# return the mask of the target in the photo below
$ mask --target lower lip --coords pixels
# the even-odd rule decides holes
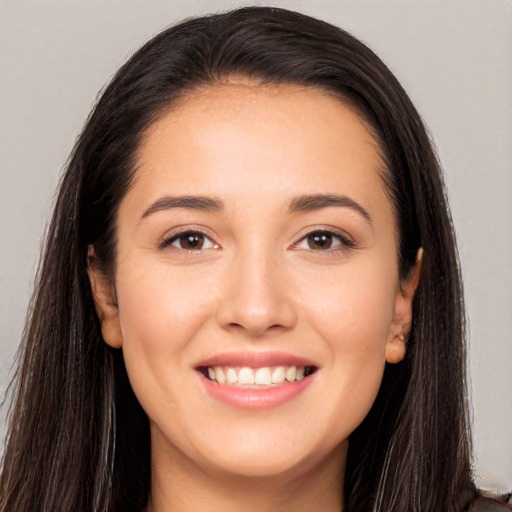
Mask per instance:
[[[251,410],[260,410],[273,408],[285,403],[293,399],[304,391],[312,381],[315,374],[310,375],[302,380],[271,387],[259,389],[238,387],[225,385],[221,385],[214,381],[209,380],[203,374],[199,373],[201,380],[203,386],[209,395],[218,400],[229,405],[242,409]]]

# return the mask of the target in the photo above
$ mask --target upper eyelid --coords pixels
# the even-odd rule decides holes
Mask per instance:
[[[346,232],[345,230],[331,226],[316,226],[314,227],[307,228],[300,233],[297,238],[295,244],[316,233],[326,233],[335,236],[339,237],[343,240],[345,240],[356,246],[356,242],[353,236]]]
[[[294,244],[293,243],[293,248],[297,250],[302,250],[302,249],[320,253],[336,252],[351,249],[353,249],[357,247],[349,238],[335,233],[330,233],[334,238],[338,239],[338,245],[321,250],[322,249],[303,248],[299,246],[304,243],[310,235],[307,235]]]
[[[213,239],[215,236],[211,231],[205,227],[197,225],[180,225],[169,229],[165,233],[161,238],[163,239],[167,239],[180,236],[189,233],[198,233]]]
[[[316,233],[327,233],[340,238],[344,243],[348,241],[348,245],[356,247],[357,243],[353,236],[348,233],[344,230],[333,226],[323,225],[316,225],[303,228],[300,233],[296,236],[295,240],[292,244],[292,247],[295,246],[304,239]],[[221,245],[217,240],[216,235],[212,234],[209,229],[202,226],[194,225],[184,225],[180,226],[177,226],[167,231],[161,238],[158,245],[163,246],[188,233],[197,233],[208,238],[211,242],[220,247]]]
[[[197,226],[178,226],[168,231],[163,235],[157,245],[162,248],[170,244],[182,236],[189,234],[196,233],[201,235],[208,239],[215,245],[220,247],[220,244],[217,242],[215,237],[205,229]]]
[[[212,236],[205,232],[200,230],[195,229],[191,229],[189,230],[179,231],[175,233],[165,235],[163,238],[169,240],[171,240],[179,238],[185,235],[192,234],[197,234],[209,239],[213,242],[214,241]]]

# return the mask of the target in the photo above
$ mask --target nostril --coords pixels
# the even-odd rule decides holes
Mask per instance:
[[[224,327],[234,332],[239,331],[244,331],[248,334],[255,336],[260,336],[276,332],[276,333],[282,330],[286,330],[287,326],[276,323],[268,326],[265,322],[250,322],[248,321],[243,323],[231,322]]]

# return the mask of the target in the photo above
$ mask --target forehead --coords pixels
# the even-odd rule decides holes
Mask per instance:
[[[150,202],[163,195],[195,195],[199,194],[219,196],[228,205],[258,206],[283,205],[296,195],[333,193],[353,195],[363,202],[390,209],[382,176],[386,172],[380,156],[380,148],[370,129],[354,109],[333,95],[322,90],[289,85],[267,86],[250,83],[232,83],[210,86],[194,91],[171,106],[148,129],[139,150],[133,192]]]
[[[179,163],[180,156],[194,149],[201,150],[194,158],[217,156],[224,151],[224,159],[240,157],[246,168],[255,159],[260,166],[265,160],[280,159],[280,164],[286,168],[300,164],[308,164],[312,171],[319,171],[319,167],[337,169],[334,160],[338,159],[347,169],[351,161],[358,161],[375,168],[380,172],[385,172],[379,145],[371,130],[355,109],[331,94],[319,89],[290,85],[276,86],[238,82],[209,86],[191,93],[176,102],[159,117],[147,130],[138,153],[138,169],[140,174],[154,168],[154,164]],[[174,168],[174,178],[179,179],[179,168],[176,164]],[[258,172],[265,172],[265,168],[261,167]],[[321,162],[317,161],[319,156],[323,157]]]

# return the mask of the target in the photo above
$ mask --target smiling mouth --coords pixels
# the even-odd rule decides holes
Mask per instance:
[[[280,386],[302,380],[316,372],[317,368],[313,366],[293,366],[281,366],[253,368],[245,366],[240,367],[224,366],[203,366],[198,368],[198,371],[204,375],[207,379],[223,386],[230,386],[246,388],[259,388]]]

